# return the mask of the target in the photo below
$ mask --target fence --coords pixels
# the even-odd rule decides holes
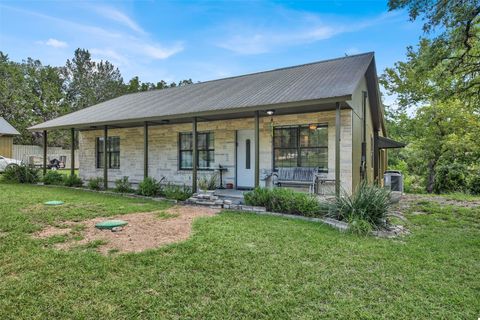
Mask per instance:
[[[17,145],[13,144],[13,154],[12,158],[23,161],[22,162],[39,165],[43,163],[43,147],[35,145]],[[47,160],[57,159],[61,161],[63,160],[65,164],[65,168],[70,168],[71,160],[71,149],[64,149],[60,147],[47,147]],[[75,152],[75,167],[78,168],[79,163],[78,148]]]

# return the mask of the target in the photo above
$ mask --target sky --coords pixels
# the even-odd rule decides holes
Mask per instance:
[[[41,60],[43,64],[59,66],[64,65],[67,59],[71,59],[76,48],[87,48],[95,60],[108,60],[119,68],[126,82],[136,75],[143,81],[155,82],[162,80],[169,82],[190,78],[194,81],[203,81],[295,65],[371,51],[375,52],[378,74],[400,60],[405,60],[406,47],[417,43],[421,33],[420,22],[411,22],[404,11],[388,12],[387,0],[353,1],[149,1],[10,1],[0,0],[0,50],[8,54],[11,60],[20,61],[29,57]],[[394,103],[393,97],[385,97],[386,103]]]

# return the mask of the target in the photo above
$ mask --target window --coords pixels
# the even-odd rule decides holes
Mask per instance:
[[[252,140],[248,139],[246,141],[246,158],[245,169],[251,169],[251,141]]]
[[[197,134],[197,167],[201,170],[205,170],[212,169],[214,161],[214,132],[201,132]],[[179,166],[180,170],[191,170],[192,166],[193,150],[192,133],[180,133],[179,138]]]
[[[328,171],[328,126],[314,125],[312,126],[300,126],[278,127],[274,127],[274,168],[285,167],[317,167],[323,171]]]
[[[107,137],[107,168],[116,169],[120,168],[120,137]],[[99,136],[96,140],[96,148],[97,158],[96,160],[97,168],[104,168],[104,138]]]

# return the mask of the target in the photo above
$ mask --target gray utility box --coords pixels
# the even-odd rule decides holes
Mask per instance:
[[[390,170],[386,170],[384,174],[384,187],[390,190],[391,191],[396,191],[404,193],[403,192],[403,176],[401,172],[400,171]]]

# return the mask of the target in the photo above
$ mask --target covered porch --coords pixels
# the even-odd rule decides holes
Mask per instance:
[[[219,112],[181,117],[174,117],[111,123],[99,125],[84,125],[69,128],[74,142],[77,131],[79,141],[80,177],[85,180],[94,177],[103,177],[105,188],[111,187],[114,181],[127,175],[133,183],[138,183],[148,176],[159,180],[163,178],[172,183],[191,185],[193,191],[199,190],[198,179],[214,174],[218,174],[218,187],[232,187],[236,190],[253,188],[266,185],[264,177],[274,171],[273,131],[277,126],[324,125],[328,128],[328,164],[326,172],[329,176],[334,191],[339,193],[342,185],[341,169],[342,147],[345,155],[344,164],[345,170],[350,170],[344,180],[351,179],[351,159],[347,159],[352,150],[348,148],[349,137],[344,134],[351,134],[351,129],[348,124],[351,120],[351,109],[345,101],[330,100],[309,105],[278,105],[271,109],[266,107],[255,110],[238,112]],[[214,137],[214,145],[212,149],[214,161],[207,167],[203,164],[209,150],[205,150],[205,132],[212,132]],[[182,145],[183,134],[190,135],[189,150]],[[346,146],[342,146],[342,121],[345,125],[343,141]],[[46,129],[44,135],[44,146],[48,145]],[[118,139],[114,144],[110,143],[113,138]],[[246,182],[245,178],[251,178],[251,183]],[[76,150],[72,144],[72,155]],[[234,194],[240,196],[241,190]],[[118,147],[118,158],[115,154]]]

